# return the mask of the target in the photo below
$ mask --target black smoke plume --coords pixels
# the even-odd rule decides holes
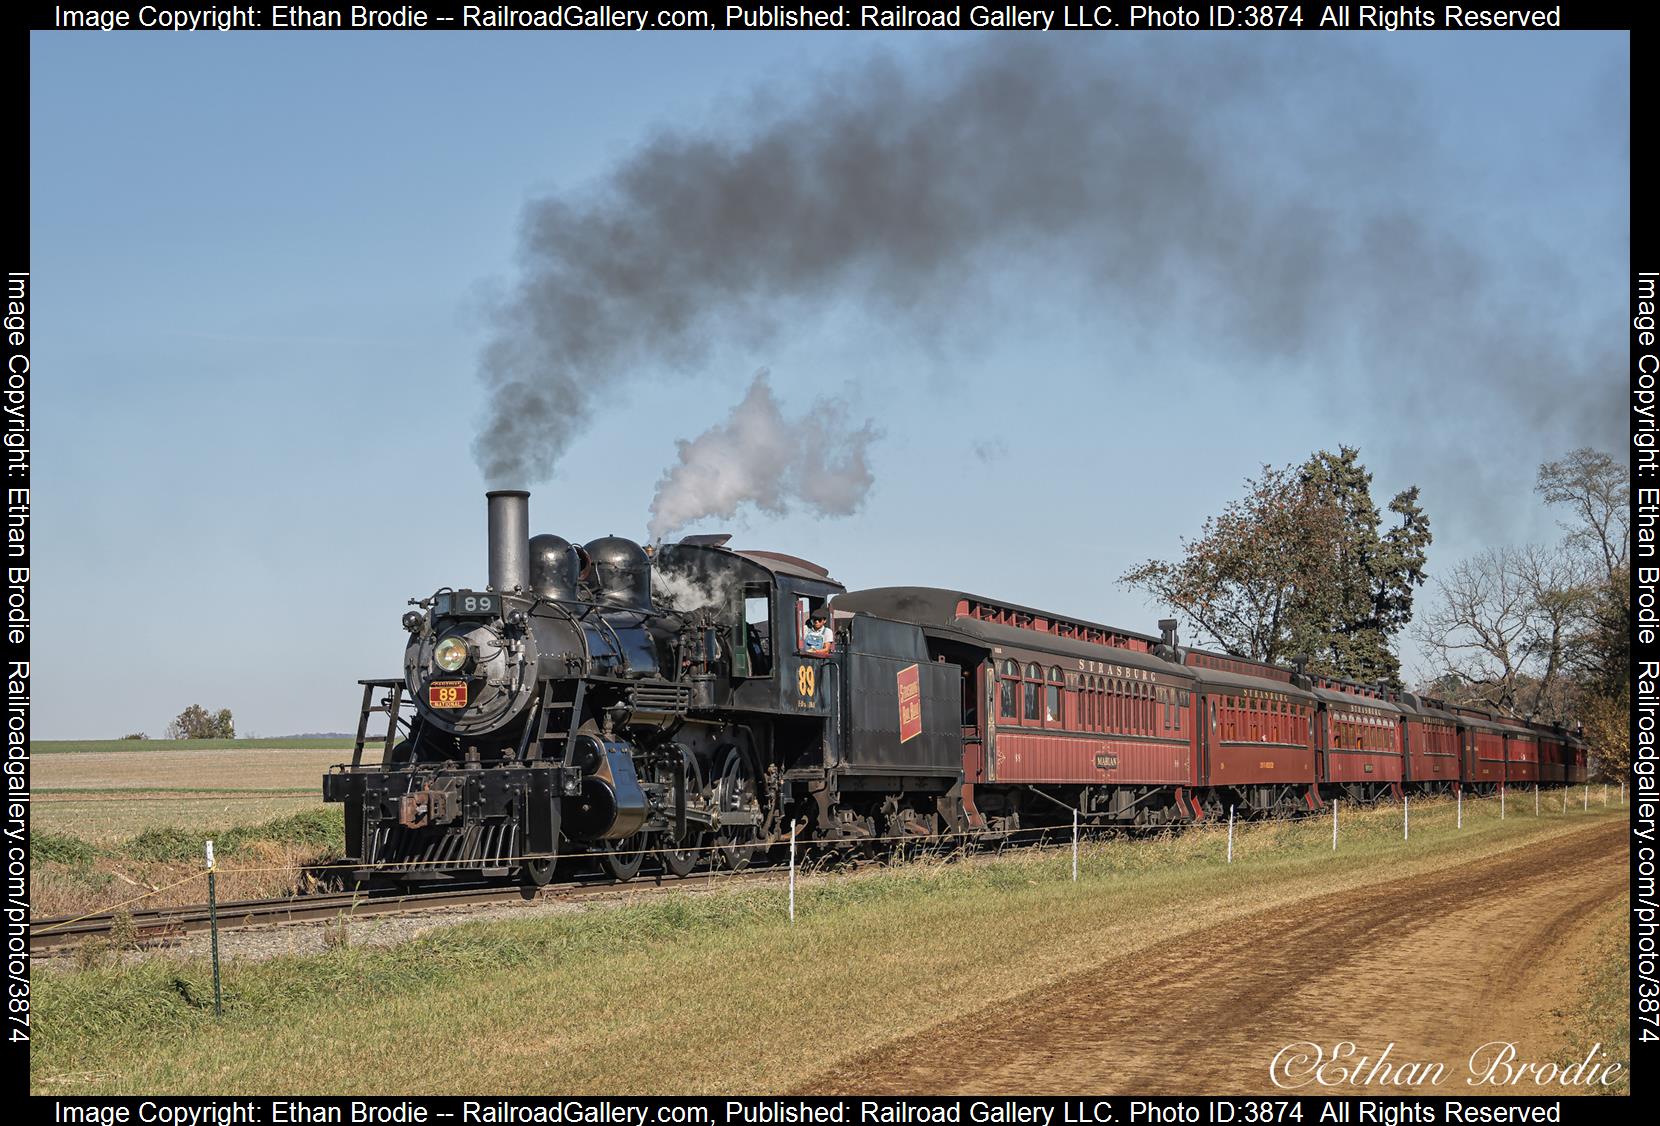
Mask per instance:
[[[525,212],[519,281],[500,308],[481,366],[492,404],[474,453],[492,486],[545,480],[594,405],[632,380],[694,375],[713,342],[762,346],[791,318],[811,317],[822,301],[862,301],[870,313],[926,333],[946,331],[978,279],[1052,274],[1084,315],[1103,304],[1182,344],[1201,330],[1229,353],[1257,360],[1312,359],[1330,369],[1317,383],[1284,388],[1348,411],[1476,411],[1503,431],[1552,429],[1536,454],[1618,439],[1617,379],[1579,351],[1550,337],[1528,291],[1497,291],[1494,267],[1414,199],[1413,160],[1434,149],[1417,109],[1378,65],[1322,52],[1137,41],[1134,51],[1001,38],[939,52],[926,68],[876,60],[779,90],[758,90],[732,128],[668,129],[646,140],[590,188],[535,201]],[[1255,136],[1294,157],[1266,170],[1247,159]]]

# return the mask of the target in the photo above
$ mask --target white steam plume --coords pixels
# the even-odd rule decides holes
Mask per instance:
[[[870,443],[880,435],[871,419],[856,427],[851,424],[846,403],[831,399],[820,400],[798,419],[786,419],[763,370],[757,373],[744,398],[725,420],[694,439],[678,441],[678,463],[664,472],[652,503],[648,535],[655,542],[703,517],[733,518],[746,503],[774,516],[786,515],[796,503],[821,516],[845,516],[857,511],[874,483],[866,455]]]

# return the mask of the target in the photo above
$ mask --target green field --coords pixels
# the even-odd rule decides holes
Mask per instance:
[[[88,753],[178,751],[213,751],[255,749],[290,750],[352,750],[353,739],[302,739],[298,738],[272,739],[249,738],[194,740],[187,739],[107,740],[39,740],[29,743],[31,755],[77,754]]]
[[[1076,883],[1064,848],[815,877],[800,887],[798,923],[788,923],[782,886],[732,888],[586,912],[449,928],[385,949],[343,944],[322,955],[231,965],[225,974],[226,1014],[216,1022],[207,963],[167,957],[81,969],[41,966],[35,979],[31,1085],[36,1093],[340,1093],[733,1092],[790,1090],[838,1061],[954,1017],[993,1010],[1003,1000],[1225,920],[1509,850],[1627,814],[1616,808],[1500,820],[1496,802],[1466,802],[1464,829],[1455,828],[1455,807],[1445,801],[1413,806],[1411,841],[1402,841],[1398,809],[1344,812],[1341,849],[1331,851],[1329,819],[1241,826],[1232,865],[1225,863],[1225,831],[1215,827],[1158,838],[1087,843]],[[1607,1040],[1606,1023],[1618,1020],[1616,979],[1590,993],[1581,1025]],[[387,1070],[388,1060],[443,1059],[446,1066]]]

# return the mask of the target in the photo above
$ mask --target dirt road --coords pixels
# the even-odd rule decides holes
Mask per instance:
[[[1304,1045],[1280,1056],[1280,1080],[1302,1093],[1436,1093],[1454,1096],[1576,1090],[1523,1084],[1500,1088],[1468,1085],[1471,1052],[1492,1041],[1516,1044],[1516,1061],[1574,1063],[1558,1014],[1575,1006],[1579,956],[1597,925],[1619,910],[1627,887],[1627,825],[1606,822],[1551,841],[1436,872],[1265,912],[1194,934],[884,1047],[803,1086],[818,1093],[1278,1093],[1269,1068],[1282,1047]],[[1324,1085],[1313,1081],[1317,1044],[1325,1054]],[[1330,1062],[1341,1042],[1354,1044],[1353,1054]]]

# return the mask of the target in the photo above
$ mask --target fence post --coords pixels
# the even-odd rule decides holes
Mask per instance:
[[[1335,852],[1338,846],[1338,811],[1339,801],[1333,800],[1332,848]]]
[[[1535,808],[1536,817],[1539,816],[1540,809],[1539,808],[1539,788],[1537,782],[1534,787],[1536,810]]]
[[[1587,782],[1584,789],[1583,811],[1588,812],[1589,794],[1589,787]]]
[[[1457,828],[1461,830],[1462,826],[1462,791],[1460,787],[1456,794],[1457,804]]]
[[[213,841],[208,839],[205,843],[205,859],[207,871],[211,955],[214,990],[214,1008],[216,1019],[222,1015],[222,997],[216,903],[216,879]]]
[[[1608,797],[1606,783],[1603,783],[1601,790],[1601,794],[1602,804],[1606,807],[1608,804]]]
[[[1501,821],[1505,819],[1505,805],[1506,807],[1505,796],[1506,793],[1504,784],[1501,782],[1499,789],[1501,801]]]
[[[1229,811],[1227,861],[1231,865],[1233,857],[1234,827],[1235,811],[1234,805],[1230,804]]]
[[[792,819],[790,834],[788,883],[789,887],[788,896],[788,907],[789,919],[792,924],[795,920],[796,860],[796,841],[797,829],[795,821]]]
[[[1565,816],[1568,810],[1568,799],[1566,786],[1564,786],[1562,792],[1562,811]]]
[[[1079,811],[1075,808],[1072,812],[1073,827],[1072,840],[1072,879],[1075,883],[1078,879],[1079,859]]]
[[[1619,783],[1619,803],[1622,807],[1625,803],[1625,784],[1623,775]]]
[[[1410,821],[1409,808],[1409,799],[1403,792],[1403,840],[1409,840],[1409,825]]]

